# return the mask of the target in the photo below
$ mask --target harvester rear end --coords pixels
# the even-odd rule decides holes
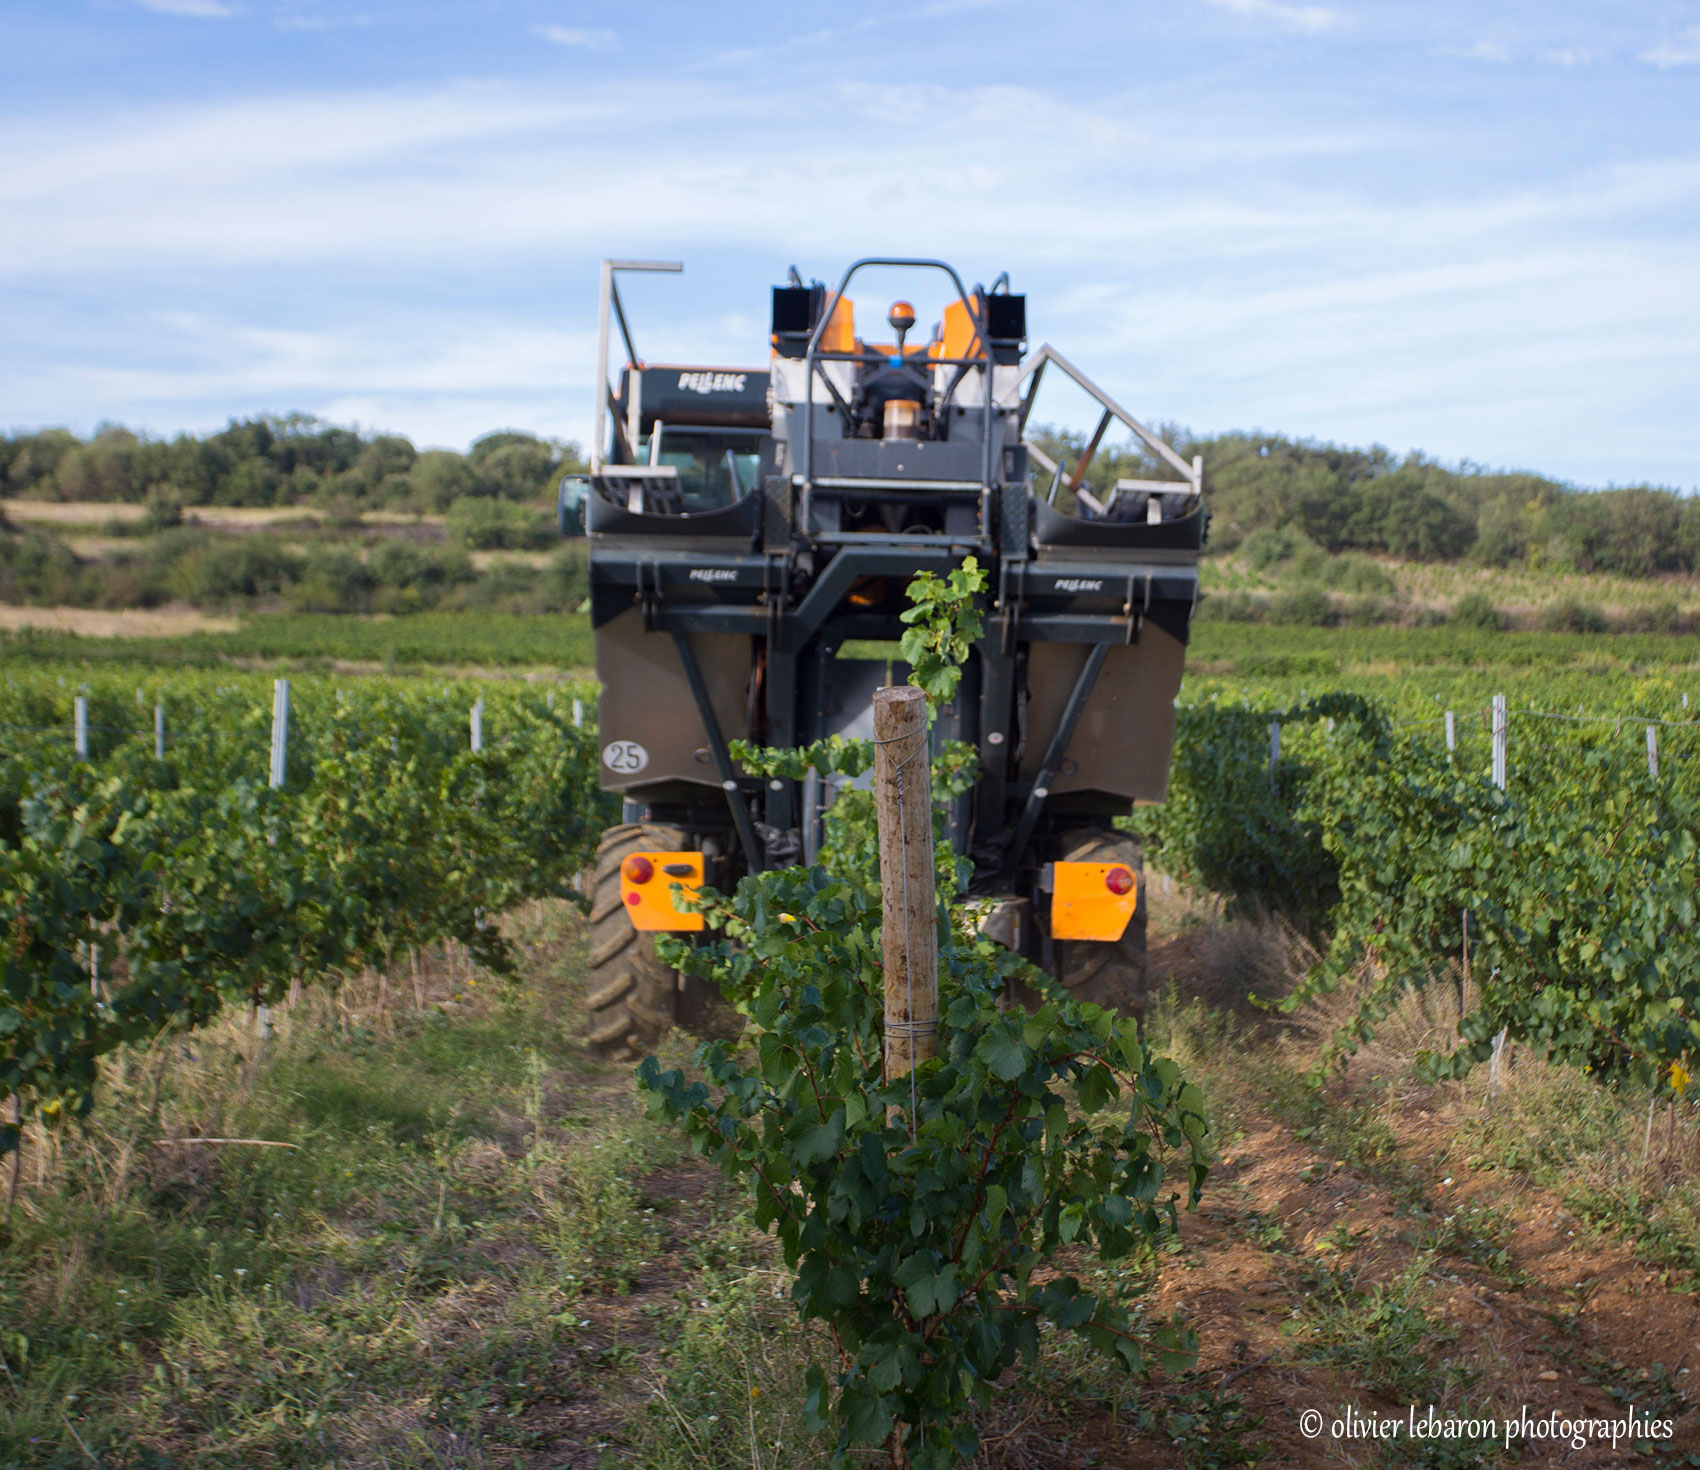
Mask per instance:
[[[602,277],[602,349],[591,473],[562,489],[563,526],[580,517],[590,545],[590,602],[601,691],[602,785],[623,797],[623,820],[602,839],[593,910],[591,1040],[610,1056],[641,1053],[691,1002],[653,952],[654,933],[698,931],[702,919],[674,903],[674,885],[732,887],[743,874],[814,859],[834,783],[748,776],[731,761],[729,741],[796,747],[834,734],[870,737],[873,690],[907,672],[886,655],[902,634],[907,584],[921,569],[945,575],[972,555],[989,576],[983,630],[934,734],[978,749],[981,778],[947,813],[951,841],[973,863],[972,893],[985,901],[986,933],[1040,964],[1079,998],[1128,1009],[1144,998],[1146,898],[1139,847],[1115,820],[1166,793],[1179,687],[1206,525],[1200,462],[1184,460],[1049,346],[1027,351],[1025,302],[1001,276],[991,289],[966,287],[950,265],[928,260],[859,260],[833,290],[797,277],[773,289],[766,369],[645,364],[635,350],[618,287],[619,272],[678,267],[608,261]],[[892,341],[861,336],[849,288],[869,267],[896,267],[949,280],[949,299],[928,340],[912,343],[914,310],[900,300],[882,315]],[[1056,464],[1026,433],[1036,394],[1047,373],[1069,378],[1097,404],[1098,427],[1074,466]],[[1143,445],[1156,471],[1093,495],[1083,477],[1095,450],[1117,422]],[[626,364],[611,380],[607,355],[617,328]]]

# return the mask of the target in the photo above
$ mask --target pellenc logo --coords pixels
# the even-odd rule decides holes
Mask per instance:
[[[700,394],[728,392],[744,392],[749,374],[743,373],[725,373],[693,371],[680,373],[677,387],[682,391],[694,391]]]
[[[688,580],[707,583],[730,582],[736,581],[737,572],[732,569],[692,568],[688,575]]]
[[[1056,591],[1073,593],[1103,591],[1104,581],[1100,579],[1068,578],[1058,578],[1054,585]]]

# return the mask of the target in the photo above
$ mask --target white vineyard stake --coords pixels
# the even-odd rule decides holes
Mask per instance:
[[[1508,1034],[1508,1027],[1504,1027],[1494,1038],[1490,1063],[1488,1091],[1490,1104],[1498,1083],[1501,1065]],[[1498,967],[1494,967],[1490,974],[1490,983],[1499,973]]]
[[[1506,698],[1502,693],[1493,696],[1493,784],[1503,791],[1507,783],[1507,717]],[[1507,1037],[1507,1029],[1503,1028],[1495,1037],[1489,1075],[1489,1091],[1490,1099],[1497,1084],[1501,1061]]]
[[[1449,753],[1456,752],[1456,730],[1454,712],[1448,709],[1445,713],[1445,735],[1446,747]]]
[[[1507,716],[1506,697],[1501,693],[1493,697],[1492,713],[1493,755],[1492,782],[1498,789],[1505,790],[1507,783]]]
[[[163,760],[165,755],[165,709],[162,701],[155,704],[154,713],[154,736],[155,756],[156,760]]]
[[[583,703],[581,699],[575,698],[572,703],[572,714],[575,727],[583,727]]]
[[[1659,773],[1656,728],[1649,724],[1646,729],[1646,740],[1648,769],[1650,778],[1657,779]]]
[[[290,700],[288,680],[279,679],[274,682],[274,698],[271,740],[269,784],[271,788],[280,788],[285,784]]]
[[[77,696],[74,700],[74,745],[77,758],[85,761],[89,759],[87,702],[86,696]]]
[[[470,744],[472,752],[481,752],[483,748],[483,718],[484,702],[480,697],[471,708],[470,719]]]
[[[1469,913],[1467,908],[1461,911],[1462,933],[1462,971],[1459,984],[1458,1003],[1460,1023],[1467,1012],[1471,977],[1470,958]]]
[[[279,789],[285,784],[287,768],[287,745],[290,701],[289,684],[285,678],[274,681],[274,695],[269,782],[270,788]],[[256,1004],[253,1015],[257,1038],[262,1041],[269,1039],[274,1032],[270,1022],[270,1007]],[[163,730],[162,722],[157,728]]]

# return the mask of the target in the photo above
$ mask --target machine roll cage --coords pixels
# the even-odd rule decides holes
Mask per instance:
[[[836,389],[818,366],[825,361],[865,362],[865,354],[821,350],[819,343],[854,275],[866,268],[928,269],[942,272],[949,277],[970,317],[981,350],[979,356],[962,358],[927,357],[924,362],[931,367],[982,368],[986,376],[983,406],[983,465],[981,482],[975,488],[990,492],[995,487],[992,475],[993,423],[992,360],[990,344],[978,307],[979,290],[972,299],[955,269],[946,262],[924,258],[870,257],[854,261],[847,269],[812,330],[804,358],[806,377],[802,465],[797,482],[806,492],[816,483],[813,473],[815,386],[817,372],[836,400]],[[848,417],[847,406],[840,401],[834,405]]]

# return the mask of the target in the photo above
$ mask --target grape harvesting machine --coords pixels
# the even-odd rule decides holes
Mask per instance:
[[[591,1039],[608,1056],[637,1055],[693,1004],[676,975],[655,957],[653,934],[700,929],[702,915],[677,908],[674,894],[707,883],[728,891],[743,874],[815,859],[838,778],[750,776],[733,762],[730,741],[791,748],[832,736],[870,737],[872,692],[907,672],[895,655],[908,581],[922,569],[945,575],[972,556],[988,575],[983,625],[954,698],[937,712],[933,740],[963,740],[979,753],[979,780],[947,810],[951,842],[972,864],[971,894],[985,900],[985,933],[1040,964],[1078,998],[1126,1008],[1143,998],[1146,901],[1139,844],[1113,821],[1166,793],[1179,688],[1206,527],[1200,460],[1186,461],[1049,345],[1027,352],[1026,301],[1001,275],[988,291],[935,259],[860,259],[832,290],[792,272],[773,292],[766,369],[646,363],[637,353],[617,279],[625,272],[679,271],[678,264],[611,260],[602,265],[595,427],[589,473],[560,487],[562,530],[581,524],[589,543],[590,605],[600,683],[601,784],[623,798],[622,821],[601,840],[593,901]],[[1072,466],[1058,463],[1026,436],[1036,394],[1047,373],[1070,379],[1099,409],[1097,428]],[[884,314],[892,341],[860,337],[849,289],[859,276],[895,271],[936,290],[943,311],[927,342],[911,343],[916,310],[900,299]],[[1085,471],[1116,422],[1142,444],[1152,475],[1089,489]],[[626,356],[616,377],[608,369],[615,330]]]

